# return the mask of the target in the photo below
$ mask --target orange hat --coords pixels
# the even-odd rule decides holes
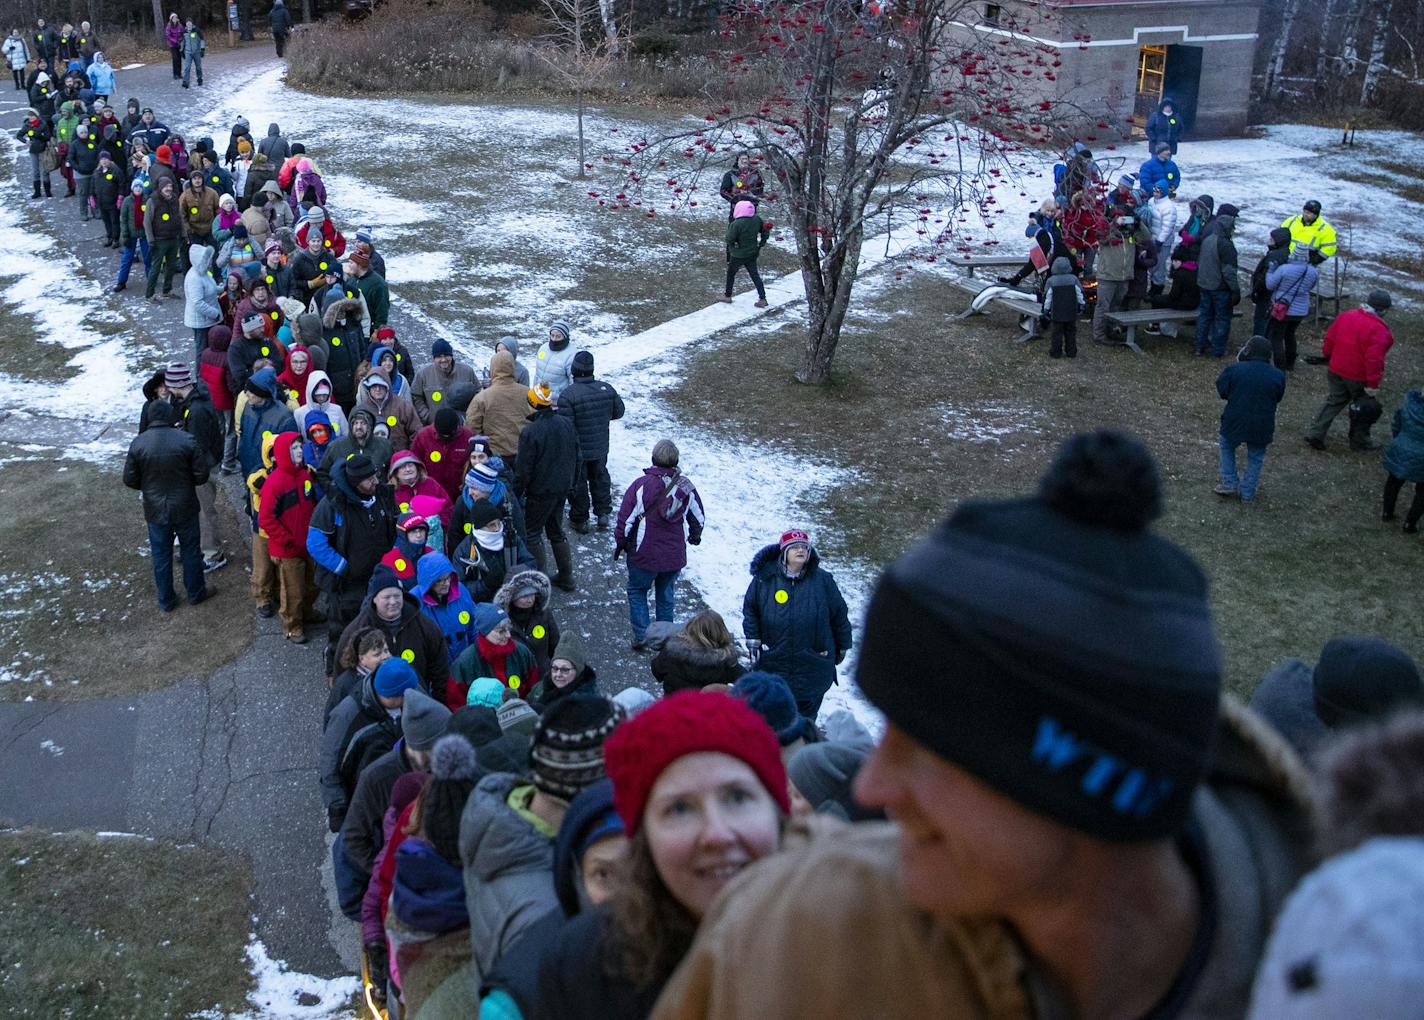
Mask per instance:
[[[527,395],[528,402],[535,408],[551,407],[553,402],[551,390],[547,383],[542,383],[537,386],[529,388]]]

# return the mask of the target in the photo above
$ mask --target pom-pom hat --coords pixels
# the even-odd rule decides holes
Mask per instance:
[[[786,775],[777,739],[763,718],[743,702],[724,694],[685,690],[660,700],[617,728],[603,747],[608,776],[613,780],[615,804],[630,838],[639,831],[648,797],[659,776],[673,762],[686,755],[701,752],[720,752],[747,763],[785,815],[791,813]]]
[[[886,568],[868,609],[856,679],[869,700],[915,741],[1031,810],[1098,839],[1140,841],[1172,837],[1187,823],[1194,790],[1206,772],[1216,728],[1222,669],[1201,570],[1184,550],[1146,530],[1161,509],[1156,467],[1142,443],[1121,433],[1104,431],[1073,437],[1062,448],[1033,499],[966,503],[944,524]]]

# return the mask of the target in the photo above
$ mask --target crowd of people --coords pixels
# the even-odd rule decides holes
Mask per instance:
[[[409,345],[398,335],[373,227],[338,223],[317,156],[272,125],[260,140],[240,118],[222,151],[202,136],[190,148],[136,100],[111,134],[103,108],[77,98],[103,173],[119,177],[117,292],[140,251],[150,298],[169,293],[181,258],[184,341],[195,353],[154,370],[123,480],[142,493],[160,609],[179,608],[171,567],[176,542],[188,602],[206,602],[223,565],[218,478],[237,475],[250,528],[252,606],[298,644],[324,627],[326,700],[316,754],[340,909],[359,933],[366,1003],[391,1015],[576,1018],[1037,1016],[1310,1017],[1332,1002],[1393,1016],[1424,992],[1415,936],[1424,883],[1423,818],[1414,781],[1424,743],[1424,682],[1407,654],[1374,638],[1332,640],[1314,666],[1292,659],[1266,678],[1249,709],[1226,695],[1203,575],[1189,555],[1150,530],[1162,502],[1153,458],[1135,439],[1107,430],[1067,440],[1031,497],[965,504],[880,576],[860,637],[855,679],[886,725],[878,742],[849,711],[821,709],[853,642],[846,604],[806,530],[790,527],[752,558],[739,641],[714,608],[678,622],[676,586],[709,512],[671,440],[660,440],[615,507],[607,464],[611,427],[626,407],[566,322],[552,322],[525,366],[518,337],[502,336],[472,365],[443,338]],[[553,593],[578,587],[568,526],[626,557],[630,646],[649,673],[615,683],[586,650],[591,621],[565,616]],[[1222,455],[1249,448],[1239,496],[1250,500],[1266,438],[1252,401],[1278,400],[1285,381],[1269,339],[1257,336],[1223,376]],[[1405,480],[1424,481],[1424,400],[1415,392],[1395,420],[1386,515]],[[1339,316],[1325,340],[1333,377],[1349,383],[1356,334],[1379,336],[1388,301],[1371,294],[1370,307]],[[1078,279],[1088,252],[1059,239],[1047,222],[1050,309],[1086,303]],[[763,232],[742,164],[730,185],[729,282]],[[1136,238],[1138,215],[1103,235]],[[1385,924],[1403,908],[1414,927]],[[1409,527],[1424,508],[1417,486]]]

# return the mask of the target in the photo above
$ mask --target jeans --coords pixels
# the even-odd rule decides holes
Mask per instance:
[[[90,200],[94,195],[92,174],[76,174],[76,182],[82,221],[87,222],[91,217]]]
[[[1364,383],[1347,379],[1332,372],[1328,372],[1328,389],[1326,401],[1317,413],[1306,433],[1306,438],[1323,441],[1334,418],[1352,402],[1362,396],[1365,388]],[[1369,439],[1369,429],[1357,430],[1352,421],[1349,439],[1352,445],[1362,444]]]
[[[588,521],[591,501],[594,515],[607,517],[611,512],[611,482],[605,459],[587,460],[579,462],[574,488],[570,496],[570,519],[576,523]]]
[[[144,274],[146,279],[151,265],[150,250],[147,237],[141,236],[123,246],[116,283],[121,286],[126,285],[135,257],[136,251],[140,251],[144,268]]]
[[[363,871],[348,858],[344,851],[344,842],[341,834],[337,834],[331,849],[333,868],[333,875],[341,911],[350,920],[360,922],[362,901],[370,881],[370,874]]]
[[[171,293],[173,277],[177,268],[179,253],[179,242],[177,238],[155,239],[152,247],[151,258],[148,263],[145,297],[150,298],[154,296],[159,275],[161,268],[163,272],[163,291],[165,295]]]
[[[759,300],[766,300],[765,289],[757,267],[757,257],[753,256],[749,258],[729,258],[727,262],[725,287],[724,292],[727,297],[732,297],[734,280],[738,269],[744,266],[757,292]]]
[[[172,575],[173,545],[175,534],[178,538],[184,587],[190,603],[201,599],[205,593],[205,585],[202,554],[200,546],[200,518],[196,514],[184,521],[165,524],[148,523],[150,549],[159,605],[166,611],[177,607],[177,598]]]
[[[1384,488],[1383,499],[1383,514],[1390,519],[1394,517],[1397,501],[1406,480],[1388,473]],[[1406,516],[1406,525],[1412,527],[1417,526],[1424,513],[1424,483],[1415,483],[1415,489],[1412,501]]]
[[[1103,344],[1109,343],[1107,314],[1120,309],[1129,289],[1131,281],[1099,279],[1092,326],[1093,339],[1096,343]]]
[[[1275,367],[1288,371],[1293,370],[1297,355],[1297,347],[1296,334],[1303,317],[1299,316],[1288,316],[1283,320],[1269,319],[1266,336],[1270,339],[1273,353],[1272,358]]]
[[[1158,243],[1158,249],[1159,257],[1149,273],[1149,282],[1158,287],[1166,287],[1170,266],[1170,259],[1166,253],[1172,249],[1167,239]]]
[[[1214,357],[1224,356],[1232,320],[1232,292],[1227,288],[1217,290],[1201,289],[1200,294],[1194,342],[1194,351],[1201,354],[1209,346]]]
[[[237,456],[238,439],[235,428],[234,411],[230,410],[219,411],[224,427],[224,450],[221,468],[229,473],[235,473],[239,470]]]
[[[1267,449],[1266,445],[1246,444],[1247,454],[1246,467],[1238,482],[1236,458],[1236,449],[1241,444],[1228,441],[1222,434],[1219,439],[1221,482],[1223,486],[1237,490],[1242,501],[1251,502],[1258,486]]]
[[[630,563],[628,567],[627,591],[629,607],[629,617],[635,641],[642,641],[650,624],[647,597],[650,588],[655,588],[655,613],[657,621],[674,622],[675,583],[681,571],[653,572],[636,567]]]
[[[183,67],[182,81],[184,85],[188,85],[191,71],[196,71],[196,81],[198,86],[203,86],[202,57],[201,53],[187,55]]]
[[[208,327],[192,328],[192,330],[195,346],[195,359],[199,359],[206,348],[207,344],[207,339]]]
[[[43,170],[43,154],[39,153],[30,153],[30,161],[33,181],[37,184],[44,180],[48,184],[49,172]]]

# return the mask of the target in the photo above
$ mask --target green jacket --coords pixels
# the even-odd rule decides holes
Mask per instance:
[[[373,270],[369,270],[364,276],[358,277],[353,275],[346,278],[345,285],[348,289],[358,291],[364,296],[370,316],[370,324],[373,329],[382,327],[388,324],[389,316],[389,290],[384,278]]]
[[[763,224],[759,214],[748,217],[740,217],[731,221],[728,225],[726,235],[727,258],[748,259],[755,258],[768,239],[772,227]]]
[[[125,246],[135,242],[144,235],[143,229],[135,224],[135,198],[131,192],[123,201],[120,206],[120,243]]]
[[[60,108],[61,112],[55,123],[55,138],[57,142],[69,143],[73,141],[76,136],[75,130],[81,118],[79,112],[83,105],[75,101],[66,101]]]

